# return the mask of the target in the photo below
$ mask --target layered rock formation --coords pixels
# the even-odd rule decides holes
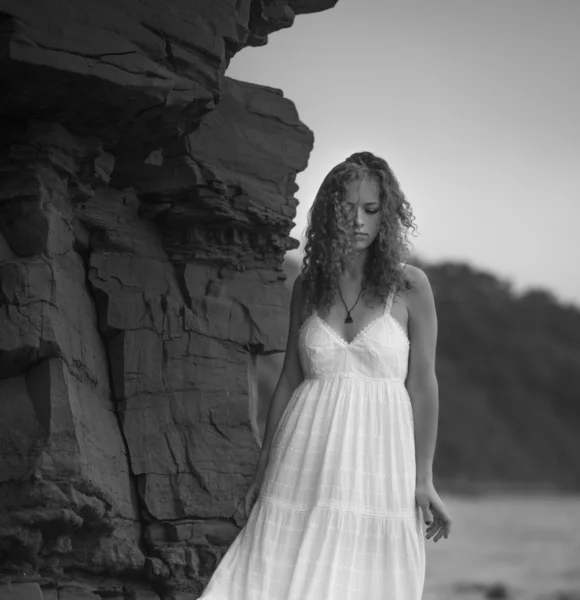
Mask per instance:
[[[260,448],[254,370],[257,355],[284,350],[288,303],[282,267],[283,254],[297,243],[288,236],[297,205],[295,175],[305,168],[314,138],[281,91],[232,80],[224,76],[230,57],[245,46],[265,44],[269,33],[291,25],[295,13],[329,9],[337,0],[167,0],[74,3],[0,0],[0,513],[0,598],[7,585],[56,600],[79,598],[196,598],[244,521],[240,505]]]

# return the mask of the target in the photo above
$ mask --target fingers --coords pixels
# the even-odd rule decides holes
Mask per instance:
[[[439,537],[443,536],[447,539],[451,531],[452,520],[449,516],[445,510],[439,518],[441,525],[441,534]],[[433,540],[436,541],[438,540]]]
[[[432,486],[418,485],[416,489],[416,502],[422,512],[423,520],[427,526],[426,533],[427,540],[433,538],[436,543],[442,537],[448,538],[451,528],[451,520],[441,499]]]
[[[428,528],[427,527],[426,534],[426,539],[428,539],[432,538],[435,534],[439,532],[440,528],[440,525],[438,521],[434,520]]]
[[[444,535],[444,531],[443,528],[441,528],[434,538],[434,540],[432,541],[436,542]]]
[[[436,542],[444,536],[446,540],[450,534],[451,526],[451,519],[446,519],[436,516],[432,524],[427,528],[426,533],[426,538],[429,539],[433,538],[433,541]]]

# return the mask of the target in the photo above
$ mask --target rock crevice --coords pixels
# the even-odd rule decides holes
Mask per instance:
[[[40,588],[45,598],[196,598],[244,522],[241,503],[259,453],[255,364],[257,355],[284,351],[289,303],[282,264],[285,252],[298,243],[289,236],[297,206],[295,176],[306,167],[314,138],[280,90],[233,80],[224,75],[231,56],[245,46],[265,44],[270,33],[291,25],[295,14],[327,9],[337,1],[242,0],[143,2],[128,0],[116,4],[0,0],[0,421],[0,598],[7,582]]]

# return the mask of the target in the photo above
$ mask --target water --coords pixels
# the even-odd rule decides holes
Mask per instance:
[[[580,496],[533,495],[529,494],[463,497],[440,494],[453,519],[452,532],[448,539],[440,539],[437,543],[426,539],[427,555],[427,566],[425,590],[423,600],[474,600],[486,597],[482,589],[470,591],[474,584],[503,584],[509,593],[507,598],[520,600],[555,599],[558,591],[576,591],[574,598],[580,598]]]

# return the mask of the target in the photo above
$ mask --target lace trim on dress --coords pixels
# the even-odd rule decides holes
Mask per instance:
[[[354,345],[357,340],[363,336],[369,329],[386,316],[391,320],[402,335],[407,344],[410,346],[410,341],[407,334],[397,319],[394,318],[391,313],[392,304],[395,295],[393,289],[389,294],[382,313],[370,321],[349,341],[345,339],[320,317],[316,308],[313,311],[304,321],[299,328],[298,335],[300,336],[305,328],[306,324],[312,319],[317,319],[322,325],[328,331],[341,342],[347,346]]]

